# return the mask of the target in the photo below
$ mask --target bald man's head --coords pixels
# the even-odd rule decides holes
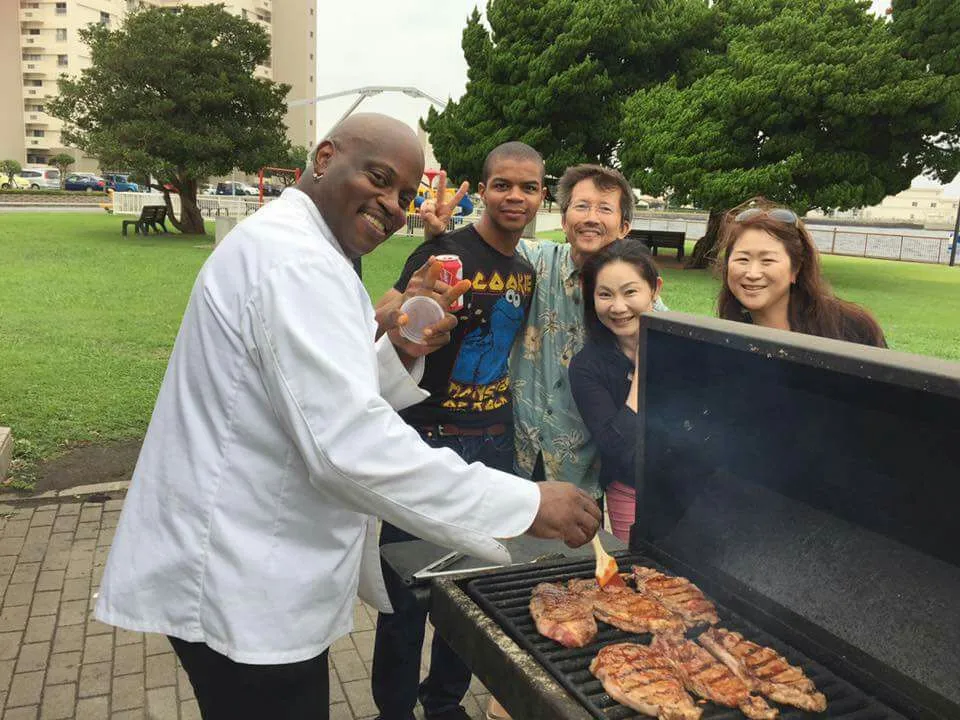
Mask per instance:
[[[337,125],[316,148],[313,159],[313,173],[306,173],[298,187],[312,198],[346,254],[355,257],[368,253],[404,224],[406,210],[415,195],[423,172],[424,160],[423,152],[415,133],[404,123],[381,114],[363,113],[350,116]]]

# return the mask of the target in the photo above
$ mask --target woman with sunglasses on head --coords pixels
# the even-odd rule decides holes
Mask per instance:
[[[587,259],[581,271],[582,292],[587,340],[582,350],[572,358],[569,369],[570,387],[579,412],[600,454],[600,486],[604,489],[613,534],[625,542],[629,542],[629,530],[635,518],[634,458],[637,434],[636,421],[638,396],[639,320],[641,314],[652,310],[662,288],[662,280],[648,249],[639,241],[622,238]]]
[[[886,348],[883,331],[871,313],[858,305],[836,297],[822,274],[818,251],[812,237],[796,214],[791,209],[774,206],[761,197],[730,211],[721,229],[719,264],[723,282],[718,299],[718,313],[721,318]]]

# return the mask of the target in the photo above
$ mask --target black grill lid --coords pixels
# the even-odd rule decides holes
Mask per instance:
[[[643,318],[639,425],[637,521],[630,544],[688,569],[706,588],[727,586],[769,601],[773,615],[790,615],[790,626],[806,628],[809,646],[885,686],[894,701],[940,718],[960,716],[960,365],[750,325],[672,313],[657,313]]]

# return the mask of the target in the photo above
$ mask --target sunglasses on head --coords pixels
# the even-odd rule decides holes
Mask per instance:
[[[762,215],[765,215],[777,221],[796,226],[799,224],[799,218],[792,210],[785,208],[774,208],[767,210],[759,208],[749,208],[737,214],[734,219],[736,223],[743,222]]]

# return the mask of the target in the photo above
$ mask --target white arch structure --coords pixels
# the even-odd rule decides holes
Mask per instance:
[[[322,95],[311,98],[288,101],[287,106],[291,108],[314,104],[324,101],[356,94],[357,98],[349,108],[338,120],[334,127],[351,114],[366,98],[387,92],[394,92],[403,94],[413,98],[421,98],[427,100],[442,111],[447,106],[445,102],[415,87],[409,86],[366,86]]]

